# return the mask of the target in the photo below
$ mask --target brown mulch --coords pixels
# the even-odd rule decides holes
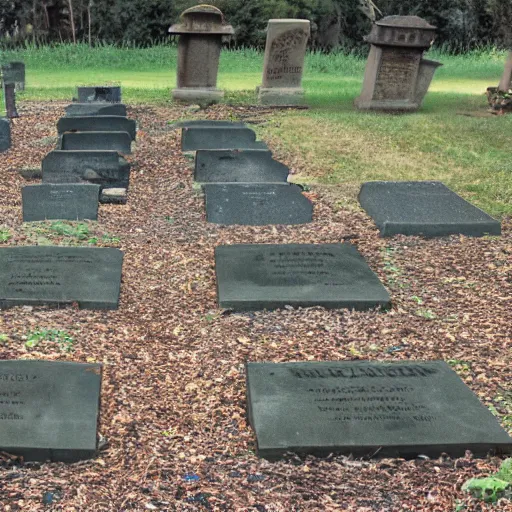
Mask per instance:
[[[166,131],[166,122],[187,114],[183,107],[139,107],[131,109],[129,116],[138,120],[139,132],[127,205],[101,205],[98,226],[121,241],[117,244],[125,253],[120,307],[116,312],[20,307],[2,311],[0,329],[10,340],[0,347],[2,358],[41,358],[104,363],[104,374],[99,432],[104,439],[97,458],[75,464],[23,464],[6,456],[0,459],[0,510],[124,511],[155,510],[174,511],[201,510],[274,512],[305,511],[454,511],[458,499],[472,511],[512,511],[512,503],[505,502],[493,507],[466,498],[460,488],[467,478],[485,476],[500,467],[500,458],[474,459],[469,453],[463,459],[362,461],[339,457],[270,463],[255,457],[255,438],[245,419],[245,361],[371,360],[449,359],[462,378],[487,406],[494,406],[503,421],[512,411],[511,303],[512,273],[512,221],[504,220],[502,238],[476,239],[461,237],[431,240],[412,237],[382,240],[371,220],[359,208],[343,209],[321,188],[308,192],[315,204],[315,222],[305,226],[224,227],[206,223],[202,196],[193,188],[191,164],[179,151],[179,131]],[[390,312],[332,311],[316,308],[230,315],[217,309],[213,253],[216,245],[239,243],[332,243],[344,240],[354,243],[390,291],[394,304]],[[0,156],[0,183],[1,225],[10,227],[14,235],[7,245],[33,243],[22,226],[20,189],[26,183],[17,170],[37,166],[52,146],[56,122],[63,113],[64,103],[25,103],[13,128],[14,149]],[[49,343],[29,352],[22,339],[34,327],[66,330],[73,338],[75,351],[68,356]],[[269,111],[216,106],[206,114],[213,118],[243,117],[264,119],[274,114]]]

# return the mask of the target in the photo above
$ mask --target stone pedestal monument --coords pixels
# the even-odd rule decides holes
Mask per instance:
[[[435,28],[425,20],[416,16],[388,16],[374,24],[370,34],[365,40],[371,44],[371,48],[366,67],[362,92],[355,102],[357,108],[365,110],[402,111],[415,111],[420,107],[436,70],[442,64],[422,58],[423,52],[429,48],[435,37]]]
[[[310,32],[310,21],[298,19],[270,19],[268,24],[262,85],[259,89],[259,102],[263,104],[286,105],[298,105],[303,103],[304,92],[301,86],[306,47]]]
[[[214,6],[206,5],[199,5],[184,11],[181,16],[181,22],[170,27],[169,34],[179,35],[177,71],[177,88],[172,91],[173,99],[187,101],[201,101],[214,102],[223,97],[223,91],[217,89],[217,77],[222,37],[234,34],[233,26],[224,24],[223,13]]]

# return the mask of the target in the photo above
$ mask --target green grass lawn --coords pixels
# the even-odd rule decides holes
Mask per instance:
[[[498,83],[505,59],[505,52],[490,51],[474,52],[464,56],[453,56],[433,51],[428,56],[445,64],[437,73],[423,107],[419,113],[403,115],[364,113],[353,110],[353,100],[360,92],[366,59],[354,55],[332,54],[309,54],[306,60],[304,82],[309,110],[278,112],[258,131],[261,136],[270,136],[279,149],[301,159],[308,171],[297,177],[299,181],[356,187],[363,181],[383,179],[409,180],[438,179],[492,215],[512,215],[512,116],[478,117],[486,111],[485,88]],[[4,52],[3,60],[24,60],[27,65],[27,90],[19,96],[21,100],[71,99],[77,85],[106,83],[122,85],[124,101],[129,104],[170,102],[170,92],[176,81],[176,47],[158,46],[147,49],[117,49],[107,46],[91,49],[84,45],[63,45],[55,48],[27,49],[20,52]],[[219,74],[219,86],[227,91],[226,102],[256,102],[255,88],[260,83],[263,60],[262,54],[252,50],[223,51]]]

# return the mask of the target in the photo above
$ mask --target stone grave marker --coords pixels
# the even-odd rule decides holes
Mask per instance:
[[[0,152],[7,151],[11,146],[11,132],[10,123],[9,119],[4,118],[0,118]]]
[[[66,151],[90,150],[107,151],[117,151],[123,154],[131,154],[131,144],[132,140],[130,134],[126,132],[113,132],[115,131],[103,132],[66,132],[61,135],[58,149]]]
[[[271,151],[259,150],[200,150],[196,152],[194,180],[201,183],[286,183],[288,178],[289,170],[287,166],[273,159]]]
[[[77,88],[78,98],[78,103],[98,102],[119,103],[121,102],[121,86],[86,86]]]
[[[97,425],[99,413],[102,364],[97,364],[28,360],[1,360],[0,365],[0,451],[23,457],[25,461],[75,462],[84,459],[92,458],[97,450]]]
[[[46,155],[42,162],[42,183],[80,183],[87,182],[100,185],[102,189],[107,188],[129,188],[130,163],[115,151],[68,151],[54,150]]]
[[[268,23],[264,62],[262,85],[259,89],[259,101],[264,104],[279,105],[299,105],[303,103],[304,91],[302,87],[302,79],[307,41],[310,34],[310,21],[299,19],[270,19]]]
[[[57,128],[59,135],[66,132],[128,132],[132,140],[136,140],[136,122],[123,116],[89,116],[77,117],[62,117],[57,124]]]
[[[389,294],[354,246],[348,243],[341,244],[265,244],[220,246],[215,248],[215,254],[218,298],[219,307],[239,311],[245,311],[282,308],[286,306],[303,307],[322,306],[328,308],[347,308],[359,310],[365,310],[379,306],[386,307],[390,305]]]
[[[359,195],[360,204],[376,223],[382,237],[391,237],[398,234],[431,237],[446,236],[454,234],[462,234],[468,236],[501,235],[501,224],[478,208],[472,205],[456,194],[440,182],[432,181],[404,182],[391,182],[377,181],[364,183],[361,188]]]
[[[3,82],[3,91],[4,101],[5,107],[6,117],[10,119],[18,118],[19,116],[17,111],[16,100],[15,83],[7,83]]]
[[[66,247],[57,246],[0,247],[0,308],[24,305],[49,305],[56,306],[74,303],[85,309],[117,309],[119,300],[123,254],[120,250],[113,248]]]
[[[186,10],[181,14],[180,23],[174,25],[169,28],[170,34],[179,36],[177,70],[177,88],[172,91],[172,95],[175,100],[198,102],[216,102],[223,97],[224,93],[217,88],[217,78],[221,46],[223,37],[234,34],[233,27],[225,24],[222,12],[214,6],[206,5],[197,5]]]
[[[312,222],[313,206],[310,200],[302,194],[301,188],[296,185],[285,184],[205,184],[203,187],[206,199],[206,217],[208,222],[229,225],[258,225],[281,224],[302,224]]]
[[[244,128],[247,126],[242,122],[236,122],[220,120],[186,120],[182,121],[177,121],[169,124],[169,127],[171,130],[176,129],[189,128],[193,127],[210,128],[220,127],[239,128]]]
[[[119,103],[106,104],[105,102],[98,102],[94,103],[72,103],[66,107],[66,117],[100,116],[127,116],[127,110],[126,105]]]
[[[355,104],[359,109],[368,110],[399,111],[415,111],[420,107],[436,70],[440,63],[422,58],[424,51],[428,49],[434,39],[436,27],[431,26],[423,19],[416,16],[388,16],[375,23],[370,34],[365,40],[371,44],[370,52],[367,63],[361,95],[356,99]]]
[[[406,361],[394,363],[360,361],[273,363],[247,363],[247,397],[249,421],[256,434],[259,456],[271,460],[279,459],[287,452],[325,456],[333,453],[356,457],[412,458],[422,455],[437,458],[446,453],[453,458],[465,456],[465,450],[471,450],[475,456],[484,457],[490,452],[512,453],[512,440],[492,414],[444,361]]]
[[[203,149],[217,150],[230,149],[260,149],[269,150],[264,142],[260,141],[256,141],[256,135],[254,131],[248,128],[219,127],[209,128],[198,127],[182,128],[182,134],[181,147],[182,151],[195,151]]]
[[[6,64],[2,65],[1,69],[2,73],[2,78],[5,83],[10,84],[14,84],[15,91],[21,91],[25,90],[25,63],[17,61],[13,61]]]
[[[42,221],[52,219],[58,219],[75,221],[80,220],[97,220],[100,186],[92,184],[74,184],[46,184],[30,185],[22,187],[23,217],[23,222]]]

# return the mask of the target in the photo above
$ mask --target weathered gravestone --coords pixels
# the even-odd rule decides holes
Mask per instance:
[[[300,186],[285,184],[204,184],[206,203],[206,217],[208,222],[229,225],[258,225],[281,224],[302,224],[312,222],[313,206],[310,200],[303,195]]]
[[[442,361],[425,362],[413,361],[394,363],[332,361],[328,362],[285,363],[247,363],[247,396],[249,421],[256,434],[259,456],[268,459],[278,459],[288,452],[326,456],[332,453],[364,457],[411,458],[424,455],[436,458],[445,453],[452,457],[463,457],[467,449],[479,457],[485,457],[489,452],[512,453],[512,440],[489,411],[446,363]]]
[[[130,173],[130,163],[115,151],[68,151],[54,150],[46,155],[42,162],[42,183],[77,183],[88,182],[100,185],[102,189],[107,188],[128,188]]]
[[[107,151],[117,151],[123,154],[131,154],[131,144],[132,140],[130,134],[126,132],[112,132],[66,132],[61,135],[58,149],[66,151],[90,150]]]
[[[169,126],[170,130],[176,129],[189,128],[193,127],[210,128],[220,127],[239,128],[244,128],[247,126],[242,122],[236,122],[220,120],[186,120],[182,121],[178,121],[170,123]]]
[[[216,87],[222,37],[234,34],[233,26],[224,24],[222,12],[214,6],[206,5],[197,5],[186,10],[180,15],[181,23],[169,27],[169,34],[179,35],[177,71],[177,88],[171,92],[174,99],[184,101],[198,101],[215,102],[222,98],[224,93]]]
[[[57,128],[59,135],[66,132],[127,132],[132,140],[136,140],[136,122],[123,116],[88,116],[80,117],[62,117],[57,124]]]
[[[377,181],[364,183],[359,194],[359,201],[361,205],[376,223],[382,237],[389,237],[399,234],[414,236],[434,237],[461,234],[469,236],[501,235],[501,224],[481,210],[467,202],[440,182],[430,181],[408,182],[387,182]]]
[[[0,118],[0,152],[7,151],[11,146],[11,134],[10,121],[4,118]]]
[[[92,184],[42,184],[22,187],[23,217],[23,222],[42,221],[49,219],[75,220],[97,220],[100,186]]]
[[[287,166],[273,159],[271,151],[257,150],[200,150],[196,152],[194,180],[201,183],[286,183],[288,178],[289,170]]]
[[[5,105],[6,117],[10,119],[18,118],[19,116],[17,111],[16,100],[15,85],[12,83],[7,83],[3,82],[3,89],[4,101]]]
[[[66,107],[66,117],[98,116],[127,116],[127,110],[126,105],[119,103],[106,104],[105,102],[98,102],[94,103],[72,103]]]
[[[2,78],[4,83],[14,84],[15,91],[21,91],[25,90],[25,64],[22,62],[15,61],[2,65],[1,69],[2,73]]]
[[[120,250],[113,248],[98,248],[46,246],[0,248],[0,308],[22,305],[56,305],[76,303],[84,309],[117,309],[119,300],[123,254]]]
[[[86,86],[86,87],[77,87],[78,99],[78,103],[98,102],[119,103],[121,102],[121,86]]]
[[[435,28],[422,19],[416,16],[388,16],[375,23],[370,34],[365,40],[371,44],[370,54],[368,58],[361,95],[356,99],[355,104],[359,109],[367,110],[400,111],[414,111],[420,107],[436,70],[441,64],[430,60],[422,59],[423,52],[429,48],[435,36]]]
[[[265,244],[218,246],[215,250],[218,302],[220,307],[239,311],[283,308],[284,306],[303,307],[322,306],[328,308],[349,308],[359,310],[364,310],[380,306],[386,307],[390,305],[389,294],[354,246],[348,243],[341,244]]]
[[[97,426],[98,420],[102,365],[64,362],[8,360],[0,361],[0,451],[23,457],[25,461],[75,462],[93,457],[97,449]]]
[[[302,88],[302,79],[307,41],[310,34],[310,21],[298,19],[271,19],[268,23],[264,62],[262,85],[259,89],[259,101],[264,104],[279,105],[299,105],[303,103],[304,92]]]
[[[182,128],[181,151],[195,151],[203,149],[217,150],[230,149],[262,149],[269,150],[264,142],[260,141],[256,141],[256,135],[254,131],[248,128],[220,127],[212,127],[208,128],[198,127]]]

